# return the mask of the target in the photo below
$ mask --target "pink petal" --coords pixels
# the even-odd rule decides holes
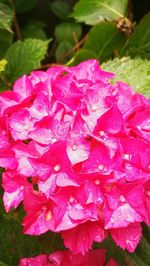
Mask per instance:
[[[124,249],[127,249],[130,253],[134,252],[137,246],[140,241],[142,233],[142,229],[140,225],[140,224],[135,223],[130,225],[125,228],[120,228],[112,229],[111,228],[110,233],[113,239],[117,245]]]
[[[63,236],[65,246],[71,250],[72,252],[77,253],[82,252],[80,253],[84,254],[90,249],[91,249],[93,241],[101,242],[105,237],[106,236],[104,231],[100,226],[98,223],[87,222],[87,223],[80,225],[73,229],[66,231],[65,230],[62,234],[62,238]]]
[[[31,95],[33,91],[33,87],[31,82],[29,78],[25,75],[22,76],[22,77],[17,80],[14,84],[13,89],[14,92],[18,93],[22,100]]]

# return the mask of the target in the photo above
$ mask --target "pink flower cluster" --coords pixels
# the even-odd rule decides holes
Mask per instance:
[[[55,252],[49,255],[40,255],[34,258],[24,258],[20,260],[19,266],[105,266],[118,266],[118,265],[114,259],[112,257],[105,265],[106,255],[106,251],[103,249],[99,250],[95,250],[91,251],[85,255],[79,254],[74,254],[74,255],[69,251],[60,252],[60,251]]]
[[[75,253],[85,254],[92,246],[93,241],[101,242],[109,233],[116,244],[130,252],[134,251],[141,238],[141,221],[150,226],[150,101],[143,96],[134,92],[127,84],[120,82],[113,84],[111,80],[115,74],[103,71],[96,60],[88,60],[74,67],[57,66],[49,68],[46,72],[40,71],[33,71],[29,77],[25,75],[16,81],[12,91],[6,91],[0,94],[0,166],[6,169],[2,178],[2,185],[4,189],[4,204],[7,212],[16,207],[23,201],[26,216],[23,221],[24,234],[39,235],[49,230],[61,233],[65,246]]]

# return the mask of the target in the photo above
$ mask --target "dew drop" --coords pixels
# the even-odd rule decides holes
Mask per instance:
[[[56,138],[52,138],[51,142],[53,143],[57,142],[57,139]]]
[[[72,203],[74,202],[74,198],[71,196],[70,195],[69,202]]]
[[[126,244],[132,246],[132,241],[128,240],[126,240]]]
[[[99,196],[97,199],[98,204],[99,203],[103,202],[102,201],[102,200]]]
[[[97,106],[93,104],[91,107],[91,111],[95,112],[96,110],[97,112]]]
[[[105,166],[103,164],[99,164],[98,167],[99,170],[102,171],[104,170]]]
[[[29,130],[30,128],[30,126],[29,125],[25,125],[24,128],[24,130]]]
[[[99,185],[100,184],[100,180],[97,179],[93,182],[97,185]]]
[[[59,172],[60,168],[61,170],[61,166],[62,165],[58,164],[56,166],[55,164],[54,170],[55,172]]]
[[[77,150],[77,145],[73,144],[75,145],[72,145],[72,150],[75,151]]]
[[[123,202],[127,201],[126,200],[124,196],[122,194],[120,197],[120,201]]]
[[[103,131],[99,131],[99,134],[101,137],[105,135],[105,132]]]
[[[123,154],[125,155],[123,156],[125,160],[129,161],[131,159],[131,155],[127,154]]]

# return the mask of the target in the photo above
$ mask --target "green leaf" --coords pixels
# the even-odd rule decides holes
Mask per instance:
[[[15,10],[17,13],[21,13],[26,12],[32,9],[37,4],[37,0],[15,0],[13,1],[14,3]]]
[[[146,264],[144,265],[149,265],[150,259],[150,245],[144,237],[143,237],[138,246],[136,250],[136,253],[139,258]]]
[[[120,51],[126,40],[126,37],[124,33],[119,32],[115,25],[108,22],[101,22],[101,23],[91,28],[91,29],[89,32],[88,37],[83,47],[84,48],[92,51],[95,52],[100,60],[100,62],[102,62],[107,59],[111,56],[113,55],[117,55],[121,52]]]
[[[148,266],[150,261],[150,245],[144,237],[143,237],[136,249],[134,253],[131,253],[125,252],[126,261],[131,264],[128,265],[139,266]]]
[[[50,4],[51,9],[54,14],[59,18],[63,20],[67,19],[67,18],[71,11],[69,4],[64,1],[60,0],[57,0],[51,3]]]
[[[97,55],[91,50],[84,49],[80,49],[75,55],[67,64],[69,66],[71,66],[79,64],[79,63],[88,59],[94,59],[92,58],[98,59]]]
[[[120,59],[117,58],[111,61],[102,64],[102,68],[108,71],[113,71],[116,75],[116,77],[114,81],[119,80],[123,81],[127,83],[132,87],[139,93],[141,93],[150,98],[150,61],[148,60],[144,60],[140,58],[131,59],[128,57],[124,57]]]
[[[0,3],[0,29],[4,29],[10,31],[11,33],[11,29],[10,29],[12,22],[14,14],[13,8],[12,10],[9,6],[8,6],[2,3]]]
[[[0,230],[0,261],[9,265],[9,266],[18,265],[19,260],[23,257],[34,256],[39,254],[40,252],[40,248],[37,240],[36,237],[27,236],[22,234],[22,229],[21,224],[20,222],[15,220],[16,219],[8,219],[5,217],[1,215],[0,218],[0,225],[1,223]]]
[[[62,23],[57,25],[55,29],[55,36],[58,42],[64,41],[68,41],[74,44],[76,40],[77,42],[80,37],[82,32],[82,30],[81,25],[76,23],[70,22],[64,22]]]
[[[40,21],[32,21],[30,22],[22,29],[23,37],[26,38],[40,39],[45,40],[47,39],[46,33],[44,32],[43,27],[46,26],[42,24],[45,24]]]
[[[70,59],[70,55],[67,55],[67,52],[72,49],[73,45],[69,42],[67,41],[63,41],[61,42],[60,42],[57,48],[55,53],[55,57],[57,62],[63,63]]]
[[[0,262],[0,266],[8,266],[8,264],[6,264],[1,261]]]
[[[132,57],[138,56],[139,57],[146,58],[150,60],[150,13],[148,13],[141,21],[136,27],[135,30],[130,38],[123,51],[123,55],[124,53],[131,56]]]
[[[8,80],[11,82],[15,81],[17,78],[24,74],[29,74],[31,71],[40,67],[41,60],[43,60],[46,54],[49,42],[50,41],[46,41],[35,39],[25,39],[24,43],[23,41],[18,41],[11,45],[6,54],[6,59],[8,62],[8,64],[6,68],[6,72]]]
[[[150,244],[150,227],[145,224],[143,224],[142,227],[143,231],[143,235],[146,239],[149,244]]]
[[[119,18],[124,16],[125,15],[128,3],[128,1],[126,0],[79,0],[75,6],[74,7],[74,11],[72,15],[74,18],[81,22],[83,22],[90,25],[94,25],[100,22],[105,20],[112,21],[116,20]]]
[[[126,261],[126,264],[124,265],[135,266],[147,266],[150,264],[145,264],[137,255],[135,252],[131,254],[126,252],[125,250],[124,252],[125,257]]]
[[[0,30],[0,59],[3,58],[9,46],[11,45],[13,37],[12,33],[8,32],[10,31],[4,30]]]

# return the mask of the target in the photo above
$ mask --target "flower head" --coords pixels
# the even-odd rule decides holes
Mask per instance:
[[[6,211],[16,208],[23,201],[24,208],[27,213],[23,221],[24,233],[35,235],[39,235],[50,230],[54,232],[60,232],[64,240],[64,244],[75,253],[85,254],[92,246],[93,241],[100,242],[110,233],[116,244],[130,252],[134,251],[141,238],[141,222],[150,223],[150,100],[135,92],[126,84],[122,82],[111,83],[110,79],[115,75],[102,70],[97,60],[88,60],[73,67],[55,66],[45,71],[33,71],[30,76],[25,75],[17,80],[13,87],[13,91],[7,91],[0,94],[0,166],[6,169],[3,175],[2,183],[4,190],[4,203]],[[53,265],[75,265],[70,260],[70,251],[49,255]],[[42,265],[49,265],[48,256],[42,255],[34,259],[23,259],[20,265],[37,265],[38,261]],[[84,265],[91,265],[92,252],[75,258],[75,261],[85,261]],[[115,262],[111,260],[107,265],[115,265]],[[95,253],[98,258],[99,250]],[[100,261],[98,265],[104,265]]]

